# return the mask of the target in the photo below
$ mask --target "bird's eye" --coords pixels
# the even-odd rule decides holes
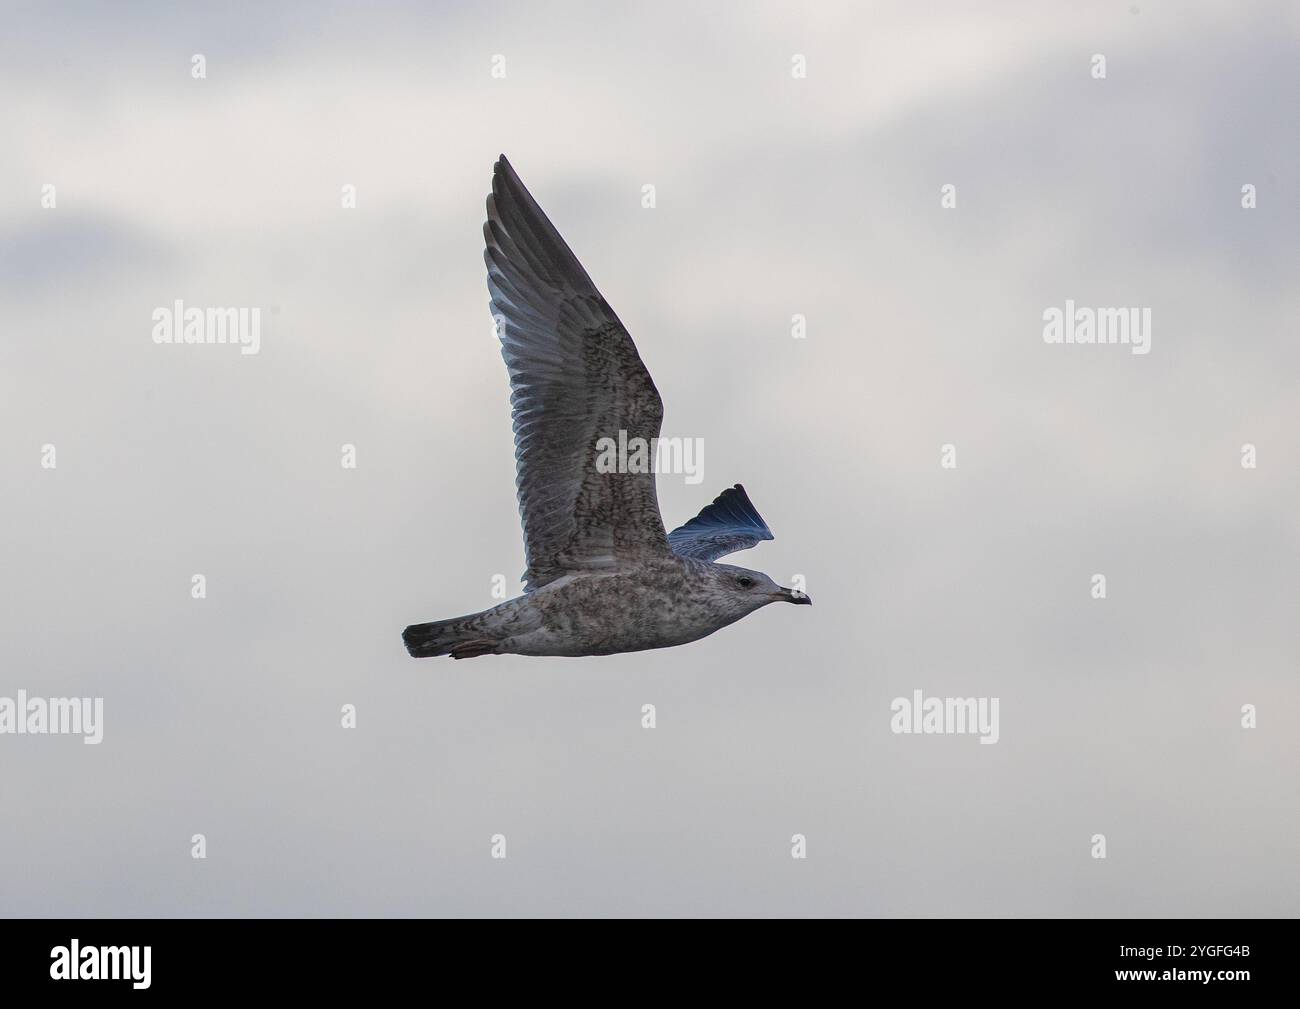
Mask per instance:
[[[742,575],[737,577],[737,583],[743,588],[751,588],[754,584],[754,580],[748,576]]]

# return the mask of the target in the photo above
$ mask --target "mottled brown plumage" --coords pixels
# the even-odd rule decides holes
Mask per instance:
[[[491,304],[511,382],[519,502],[526,550],[525,594],[479,614],[407,627],[403,637],[411,656],[450,655],[456,659],[503,653],[538,655],[598,655],[674,645],[698,639],[773,601],[811,602],[806,595],[778,587],[764,574],[713,562],[718,557],[773,537],[740,485],[727,490],[690,522],[667,535],[659,512],[654,472],[602,472],[595,463],[601,438],[657,439],[662,422],[663,404],[629,334],[503,155],[496,164],[483,232]]]

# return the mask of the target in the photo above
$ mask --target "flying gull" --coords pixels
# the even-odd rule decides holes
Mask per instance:
[[[663,412],[660,396],[630,336],[503,154],[495,166],[484,231],[491,305],[510,378],[518,494],[527,557],[524,594],[478,614],[408,626],[402,636],[410,656],[468,658],[492,654],[573,656],[602,655],[679,645],[702,638],[775,601],[810,604],[807,594],[779,586],[764,573],[715,561],[774,537],[739,483],[726,490],[687,523],[667,534],[658,507],[654,472],[603,472],[596,464],[599,441],[625,434],[650,446],[659,435]]]

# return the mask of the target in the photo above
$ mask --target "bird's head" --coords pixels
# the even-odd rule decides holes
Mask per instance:
[[[811,597],[801,591],[780,586],[767,575],[761,572],[733,565],[715,563],[710,566],[712,570],[712,594],[730,611],[742,616],[773,602],[787,602],[796,604],[811,605]]]

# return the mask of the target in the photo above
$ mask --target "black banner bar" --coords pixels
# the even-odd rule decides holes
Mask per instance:
[[[545,987],[590,982],[616,966],[648,994],[675,990],[682,976],[694,974],[741,986],[783,983],[814,990],[832,976],[853,977],[859,991],[885,983],[928,994],[1063,994],[1131,991],[1135,995],[1212,991],[1216,997],[1287,991],[1293,982],[1291,923],[1282,921],[880,920],[780,923],[693,922],[640,927],[605,921],[597,931],[580,921],[510,924],[436,920],[33,920],[0,921],[0,971],[6,994],[71,995],[93,999],[114,990],[140,997],[215,994],[374,995],[407,991],[413,983],[480,984],[493,993],[514,978]]]

